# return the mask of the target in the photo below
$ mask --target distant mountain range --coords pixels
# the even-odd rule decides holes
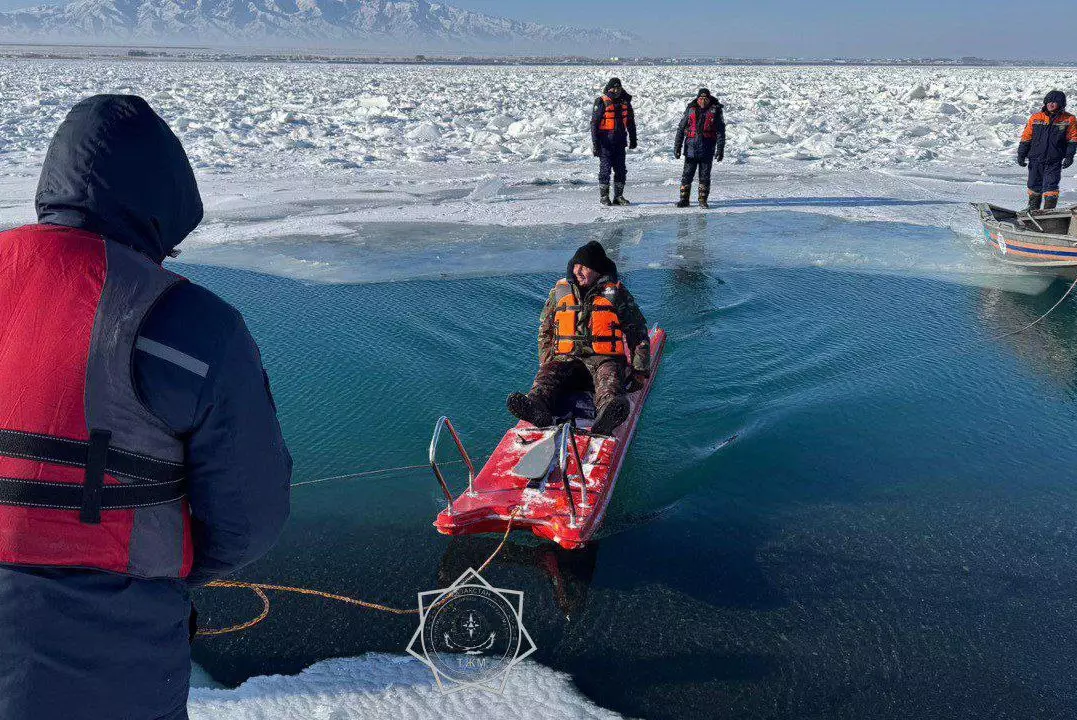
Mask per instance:
[[[426,0],[76,0],[66,5],[36,7],[0,13],[0,39],[19,42],[41,41],[110,43],[125,42],[161,44],[194,43],[233,47],[272,46],[341,47],[374,51],[477,51],[612,54],[624,54],[640,40],[630,33],[608,29],[592,29],[509,20]]]

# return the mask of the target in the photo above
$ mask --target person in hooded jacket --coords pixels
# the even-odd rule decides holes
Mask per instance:
[[[601,96],[594,101],[591,122],[592,154],[600,159],[599,179],[600,191],[600,202],[604,205],[630,205],[629,201],[623,196],[627,177],[626,149],[637,149],[637,134],[631,95],[624,91],[620,79],[614,77],[608,81]],[[610,183],[612,173],[614,184],[614,196],[610,199]]]
[[[638,387],[650,375],[650,347],[647,323],[630,292],[619,279],[616,266],[598,241],[591,241],[578,249],[569,261],[565,277],[559,280],[551,291],[540,316],[538,341],[540,366],[531,390],[527,394],[513,393],[507,399],[508,409],[513,415],[538,427],[547,427],[554,421],[553,412],[567,395],[575,391],[593,389],[596,414],[591,430],[594,434],[608,435],[626,420],[630,412],[630,405],[625,395],[625,383]]]
[[[1046,94],[1041,111],[1031,116],[1023,131],[1018,148],[1017,163],[1023,167],[1028,165],[1028,211],[1038,210],[1042,199],[1045,210],[1057,207],[1062,170],[1072,165],[1077,148],[1077,118],[1065,111],[1067,99],[1062,91],[1054,90]]]
[[[0,487],[0,718],[170,720],[185,718],[195,620],[189,589],[229,574],[266,553],[288,517],[291,465],[258,349],[239,312],[211,292],[163,268],[161,263],[200,222],[204,212],[193,172],[178,138],[141,97],[100,94],[77,103],[59,126],[45,157],[36,196],[37,224],[0,232]]]
[[[680,159],[684,155],[684,166],[680,187],[680,195],[677,207],[688,208],[692,182],[697,171],[699,176],[699,206],[707,209],[711,177],[712,161],[721,162],[724,158],[726,131],[721,104],[714,99],[707,88],[700,88],[695,99],[688,105],[678,127],[675,140],[674,157]]]

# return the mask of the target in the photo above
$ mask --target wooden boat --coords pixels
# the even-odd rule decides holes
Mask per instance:
[[[509,529],[529,529],[536,535],[571,550],[584,547],[601,525],[642,410],[662,360],[666,332],[656,327],[651,333],[652,372],[644,385],[627,396],[632,407],[628,419],[609,436],[589,432],[594,418],[593,393],[586,393],[573,397],[551,428],[538,428],[522,420],[507,431],[478,475],[449,418],[439,419],[430,446],[430,464],[448,503],[433,523],[440,533],[450,535],[503,532]],[[435,459],[441,431],[447,427],[469,472],[469,488],[454,499]]]
[[[1032,211],[1015,211],[983,203],[974,205],[980,214],[985,240],[1004,262],[1031,268],[1062,269],[1077,268],[1077,207]]]

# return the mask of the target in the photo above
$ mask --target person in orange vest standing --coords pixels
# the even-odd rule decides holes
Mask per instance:
[[[186,716],[195,617],[188,589],[223,576],[262,556],[275,541],[288,515],[291,465],[258,349],[239,312],[210,292],[161,265],[202,219],[203,207],[193,172],[178,138],[140,96],[99,94],[75,105],[58,128],[45,157],[36,196],[38,223],[0,232],[0,546],[0,717],[42,720],[183,720]]]
[[[713,162],[722,162],[724,155],[726,132],[721,103],[714,99],[707,88],[700,88],[695,99],[688,105],[678,127],[675,142],[674,157],[680,159],[683,153],[685,158],[677,207],[689,208],[692,182],[698,170],[699,179],[699,206],[704,209],[709,208],[708,201]]]
[[[1072,165],[1077,148],[1077,117],[1065,111],[1067,96],[1061,91],[1055,90],[1046,94],[1041,111],[1031,116],[1023,131],[1018,148],[1017,163],[1023,167],[1028,165],[1028,211],[1038,210],[1042,199],[1044,209],[1053,209],[1057,206],[1062,170]]]
[[[526,394],[514,392],[507,399],[508,409],[513,415],[538,427],[547,427],[553,422],[555,409],[574,391],[593,389],[596,414],[591,430],[595,434],[608,435],[628,418],[631,407],[625,395],[625,384],[639,386],[650,373],[650,347],[647,323],[631,294],[619,278],[616,266],[598,241],[591,241],[578,249],[568,263],[566,274],[552,289],[540,317],[539,344],[540,366],[531,390]]]
[[[599,179],[600,191],[600,202],[606,206],[631,204],[623,195],[627,177],[626,149],[637,149],[636,125],[631,95],[624,91],[620,79],[614,77],[607,82],[602,96],[595,100],[591,120],[592,155],[600,159]],[[612,201],[610,195],[611,173],[613,177],[614,191]]]

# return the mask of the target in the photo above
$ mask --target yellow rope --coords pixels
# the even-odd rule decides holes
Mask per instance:
[[[255,627],[270,615],[270,601],[265,591],[270,591],[318,597],[372,610],[398,615],[410,615],[419,613],[418,608],[397,608],[350,597],[306,588],[289,586],[226,580],[209,582],[206,587],[213,588],[232,588],[247,589],[253,592],[263,603],[263,609],[256,617],[242,623],[222,628],[214,628],[198,629],[197,637],[210,637],[241,632]],[[510,516],[506,529],[499,544],[483,563],[476,572],[480,573],[484,571],[503,549],[513,528],[519,509],[515,508]]]

